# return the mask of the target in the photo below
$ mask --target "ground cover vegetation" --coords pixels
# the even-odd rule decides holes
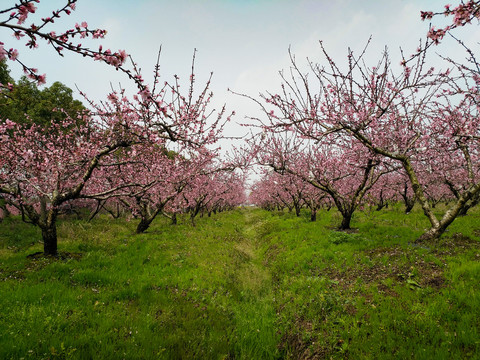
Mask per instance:
[[[0,299],[2,311],[0,318],[0,357],[5,359],[106,358],[212,358],[266,359],[329,358],[476,358],[480,352],[478,309],[480,305],[478,282],[480,267],[480,213],[476,207],[468,216],[458,218],[439,242],[426,242],[420,246],[412,241],[429,225],[418,206],[405,215],[401,204],[395,204],[377,214],[375,208],[354,214],[352,225],[357,231],[339,232],[335,229],[343,216],[336,210],[319,210],[317,222],[311,222],[309,211],[303,210],[298,218],[294,212],[245,208],[201,217],[193,227],[188,216],[181,214],[175,227],[164,217],[153,223],[148,232],[135,235],[135,223],[103,215],[89,222],[72,216],[61,216],[58,231],[62,249],[59,259],[40,255],[39,229],[23,223],[16,217],[5,220],[0,231]]]
[[[12,32],[11,41],[21,41],[28,47],[49,46],[60,55],[67,51],[115,67],[139,89],[133,96],[120,87],[97,104],[82,93],[84,103],[73,99],[72,90],[59,82],[41,90],[47,78],[23,60],[18,50],[0,41],[0,293],[0,357],[5,358],[315,358],[476,358],[479,353],[479,256],[480,148],[479,102],[480,68],[474,50],[455,37],[455,28],[468,25],[480,17],[480,2],[471,1],[436,12],[422,12],[421,19],[434,21],[440,15],[453,21],[443,29],[432,27],[413,55],[399,58],[397,67],[386,49],[374,67],[365,60],[366,49],[358,55],[350,51],[344,68],[329,56],[321,42],[324,58],[319,63],[307,62],[308,75],[292,53],[290,72],[281,72],[282,92],[255,96],[240,94],[259,105],[261,115],[252,117],[250,137],[229,156],[219,156],[223,129],[235,113],[211,108],[211,77],[202,85],[197,84],[194,52],[189,80],[162,81],[158,60],[151,84],[144,80],[137,65],[125,51],[88,47],[89,39],[103,39],[107,31],[90,28],[85,21],[66,30],[48,30],[58,17],[67,17],[76,7],[77,0],[65,0],[65,6],[37,20],[37,0],[24,0],[0,11],[0,26]],[[428,57],[448,33],[468,56],[464,62],[445,56],[446,70],[438,71],[428,65]],[[247,192],[245,169],[259,164],[261,174]],[[21,67],[26,76],[16,81],[9,76],[9,64]],[[258,208],[237,208],[248,201]]]

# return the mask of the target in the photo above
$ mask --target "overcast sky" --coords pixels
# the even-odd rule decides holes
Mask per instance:
[[[197,48],[196,72],[199,85],[207,78],[210,72],[214,73],[212,86],[216,107],[226,102],[228,109],[238,112],[233,121],[242,122],[245,115],[258,115],[257,106],[245,99],[228,93],[227,88],[253,96],[260,92],[277,90],[280,83],[278,71],[289,67],[288,48],[292,50],[301,66],[306,65],[306,57],[315,62],[322,60],[318,43],[321,39],[333,58],[343,61],[349,47],[358,52],[362,50],[369,37],[373,38],[367,57],[374,66],[384,47],[389,46],[393,63],[400,63],[399,46],[409,55],[415,50],[420,39],[425,37],[429,24],[420,20],[420,10],[442,10],[445,1],[399,0],[204,0],[134,0],[78,0],[76,12],[55,24],[56,30],[70,28],[77,22],[87,21],[90,27],[105,28],[108,32],[106,39],[90,43],[96,48],[100,44],[113,50],[125,49],[142,68],[145,79],[151,79],[159,47],[162,46],[161,73],[164,80],[172,80],[175,73],[184,79],[188,79],[193,51]],[[96,101],[104,99],[110,90],[111,83],[117,88],[119,83],[128,89],[134,89],[127,78],[106,65],[68,54],[62,59],[44,44],[34,51],[29,51],[4,30],[0,30],[1,39],[7,48],[18,46],[21,60],[47,74],[47,85],[58,80],[72,88],[76,86]],[[67,1],[43,0],[38,5],[38,16],[47,16]],[[447,41],[436,50],[448,55],[463,52],[453,41]],[[479,26],[471,26],[463,32],[463,37],[473,40],[480,39]],[[232,124],[227,130],[227,135],[238,135],[243,129]],[[18,78],[22,72],[11,63],[13,77]],[[434,59],[434,63],[444,66]]]

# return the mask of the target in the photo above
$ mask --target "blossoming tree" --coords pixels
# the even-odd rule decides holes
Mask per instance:
[[[314,92],[309,78],[300,71],[292,56],[293,80],[285,82],[283,95],[275,95],[265,99],[280,109],[278,116],[266,111],[274,129],[293,128],[304,138],[319,142],[334,134],[346,139],[354,139],[364,147],[363,153],[369,152],[397,166],[401,166],[406,174],[417,199],[431,224],[431,228],[422,235],[421,239],[437,239],[480,190],[477,158],[479,142],[478,111],[476,90],[470,85],[467,92],[459,92],[457,78],[446,72],[437,72],[425,65],[425,52],[417,57],[414,64],[407,65],[402,61],[403,69],[398,75],[394,72],[387,51],[373,68],[363,63],[363,53],[357,58],[351,51],[348,56],[346,69],[342,70],[328,54],[321,44],[325,56],[326,66],[310,63],[310,68],[316,82],[315,87],[319,92]],[[420,176],[426,167],[436,167],[447,160],[456,162],[468,175],[466,180],[452,179],[463,184],[459,189],[459,196],[439,219],[434,212],[426,193],[426,185]],[[475,76],[462,75],[460,80],[475,85]],[[458,101],[451,100],[453,95],[458,95]]]
[[[125,153],[138,149],[168,149],[175,143],[184,148],[197,149],[214,143],[223,125],[224,108],[217,113],[208,107],[212,94],[209,89],[210,79],[197,95],[194,90],[194,65],[186,95],[180,92],[179,78],[175,78],[173,84],[161,83],[157,63],[152,89],[147,85],[135,64],[129,69],[123,67],[126,56],[124,50],[114,53],[109,50],[92,50],[73,43],[73,39],[87,37],[102,38],[106,33],[102,30],[89,30],[87,24],[83,23],[59,35],[45,30],[49,23],[75,9],[76,0],[68,0],[63,8],[54,12],[51,17],[43,18],[41,24],[23,27],[28,15],[36,11],[35,1],[27,0],[0,12],[9,16],[0,25],[12,30],[17,39],[27,38],[29,47],[37,47],[41,39],[48,42],[60,56],[65,49],[107,63],[126,73],[137,85],[138,94],[129,99],[123,90],[109,94],[107,101],[99,105],[90,102],[93,112],[73,118],[67,114],[62,120],[52,123],[47,131],[39,125],[26,126],[3,118],[0,124],[0,147],[2,151],[0,162],[0,193],[21,212],[23,219],[41,228],[45,254],[55,255],[57,251],[56,219],[61,208],[73,200],[81,198],[92,198],[103,199],[127,194],[126,189],[148,187],[143,171],[127,182],[118,180],[123,176],[122,171],[132,167],[135,159],[125,158]],[[40,83],[45,82],[45,77],[19,60],[18,51],[12,48],[7,50],[3,42],[0,46],[0,55],[20,64],[30,78]],[[118,176],[109,182],[102,181],[106,169],[114,169]],[[151,168],[161,168],[163,159],[149,157],[154,163],[145,165]]]

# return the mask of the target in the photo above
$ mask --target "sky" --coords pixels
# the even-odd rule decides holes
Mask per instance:
[[[106,38],[88,43],[96,49],[99,45],[114,50],[125,49],[142,69],[144,78],[151,80],[158,51],[161,45],[161,74],[164,81],[172,81],[175,74],[188,81],[194,49],[196,49],[196,78],[200,89],[213,71],[212,89],[214,96],[213,106],[218,109],[225,103],[228,110],[235,110],[237,114],[224,132],[228,136],[241,136],[247,131],[236,124],[246,122],[245,116],[261,116],[257,104],[231,93],[227,89],[255,97],[260,93],[277,91],[281,82],[277,72],[290,66],[288,48],[294,54],[300,67],[307,71],[307,58],[314,62],[323,62],[318,41],[322,41],[329,54],[341,64],[345,58],[349,47],[358,54],[364,47],[368,39],[373,37],[365,59],[374,66],[387,45],[394,65],[400,63],[400,46],[407,55],[413,53],[428,30],[429,23],[420,21],[420,10],[442,11],[445,2],[441,0],[210,0],[78,0],[76,8],[72,15],[61,19],[50,30],[71,29],[76,22],[86,21],[91,28],[102,28],[108,31]],[[112,88],[124,87],[133,93],[134,87],[125,75],[106,65],[74,54],[67,54],[62,59],[46,43],[31,52],[17,41],[4,29],[0,29],[0,36],[6,48],[17,47],[22,61],[47,75],[47,86],[58,80],[76,91],[77,87],[95,101],[104,100]],[[67,1],[43,0],[37,6],[37,16],[48,16],[52,11],[64,5]],[[463,50],[451,40],[447,40],[434,51],[449,56],[463,56]],[[476,41],[480,38],[479,26],[471,26],[460,31],[463,40]],[[437,67],[447,67],[432,51],[430,62]],[[22,72],[14,64],[10,64],[13,77],[18,78]],[[438,28],[443,19],[434,19]]]

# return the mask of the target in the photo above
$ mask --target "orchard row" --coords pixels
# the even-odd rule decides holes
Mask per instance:
[[[415,199],[421,206],[432,227],[419,239],[434,239],[439,237],[457,216],[464,214],[480,201],[480,66],[474,51],[458,38],[459,46],[466,50],[467,61],[460,63],[450,58],[444,58],[448,70],[438,71],[428,65],[427,57],[433,45],[439,45],[446,33],[452,33],[456,27],[464,26],[480,18],[480,1],[470,1],[453,8],[448,4],[441,13],[422,12],[421,17],[425,20],[440,15],[452,18],[452,24],[442,29],[431,27],[426,40],[411,57],[392,61],[386,49],[375,66],[368,65],[365,56],[367,48],[358,56],[350,51],[344,68],[338,64],[326,51],[321,42],[324,63],[309,63],[309,75],[302,72],[293,55],[291,55],[291,72],[282,74],[282,91],[278,94],[267,93],[259,98],[243,95],[258,104],[263,111],[263,117],[254,119],[262,132],[249,139],[250,152],[255,161],[273,170],[275,174],[267,172],[253,190],[254,201],[266,207],[282,206],[287,201],[298,209],[300,200],[314,212],[323,202],[334,203],[343,217],[341,228],[348,229],[352,215],[357,208],[367,201],[381,204],[387,199],[403,198],[409,209]],[[435,204],[442,199],[448,200],[448,208],[440,217],[433,210]]]
[[[291,72],[282,74],[282,91],[278,94],[268,93],[259,97],[243,95],[256,103],[264,114],[256,118],[248,143],[229,160],[219,158],[219,144],[223,128],[233,114],[210,109],[210,80],[199,90],[196,84],[193,60],[189,85],[184,92],[177,77],[173,83],[160,81],[158,61],[152,85],[147,84],[135,63],[128,64],[125,50],[89,49],[79,42],[85,38],[103,38],[106,30],[90,29],[85,21],[61,33],[46,30],[53,22],[75,10],[76,0],[67,0],[65,6],[35,24],[24,26],[29,15],[35,13],[37,0],[23,0],[0,12],[4,17],[0,26],[12,30],[12,36],[32,49],[45,42],[60,55],[68,51],[103,62],[124,73],[137,87],[138,93],[130,98],[124,90],[112,91],[104,102],[96,104],[83,94],[90,108],[73,112],[60,108],[52,109],[52,121],[39,124],[34,121],[2,118],[0,122],[0,192],[3,209],[16,210],[24,220],[41,228],[45,254],[57,254],[56,220],[59,214],[72,206],[90,207],[93,217],[102,209],[124,208],[138,220],[137,232],[145,231],[158,214],[165,214],[174,220],[177,213],[188,212],[193,220],[198,213],[227,209],[245,202],[245,178],[236,170],[258,163],[266,168],[264,175],[252,188],[251,201],[266,208],[292,204],[297,210],[304,204],[312,209],[312,217],[323,203],[335,205],[343,217],[341,228],[348,229],[353,212],[367,201],[381,204],[402,195],[410,208],[415,198],[432,225],[421,239],[438,238],[457,216],[464,214],[480,200],[480,124],[478,120],[480,79],[480,69],[474,52],[459,39],[459,46],[465,47],[468,58],[465,64],[446,59],[449,69],[440,73],[428,65],[427,58],[433,45],[440,44],[444,36],[480,17],[480,1],[470,1],[438,13],[422,12],[422,19],[431,19],[441,14],[452,18],[452,24],[442,29],[431,28],[425,41],[412,56],[393,61],[400,64],[397,70],[386,51],[373,68],[364,58],[365,51],[358,56],[350,52],[344,69],[333,60],[322,47],[325,63],[309,63],[310,75],[304,74],[291,54]],[[21,66],[28,78],[40,84],[45,82],[45,75],[39,75],[38,70],[20,60],[19,51],[0,41],[0,61],[9,60]],[[442,199],[449,200],[449,208],[439,219],[433,210],[433,204]],[[4,98],[11,98],[16,86],[8,81],[1,85]]]
[[[123,89],[112,91],[104,102],[96,105],[83,94],[89,105],[89,110],[77,106],[77,112],[61,108],[49,109],[51,121],[39,120],[26,111],[22,119],[10,115],[16,113],[15,109],[0,121],[0,201],[4,212],[15,212],[21,215],[23,220],[41,228],[45,254],[57,254],[57,218],[61,213],[78,207],[91,209],[91,218],[102,210],[112,211],[121,207],[138,221],[137,232],[145,231],[158,214],[165,214],[174,220],[178,212],[189,213],[192,220],[201,212],[221,211],[245,203],[244,176],[234,171],[239,165],[231,161],[219,160],[218,140],[222,137],[223,126],[230,119],[222,108],[218,113],[208,107],[211,100],[210,79],[201,89],[195,88],[194,57],[189,85],[183,94],[177,77],[173,84],[161,82],[157,64],[152,85],[146,84],[135,63],[127,67],[125,50],[114,51],[100,47],[96,52],[75,42],[88,37],[103,38],[106,32],[100,29],[89,29],[87,23],[83,22],[60,34],[45,29],[57,19],[75,10],[76,0],[68,0],[64,7],[41,19],[41,23],[24,26],[29,15],[36,12],[36,1],[23,1],[1,12],[5,18],[0,26],[10,29],[17,40],[26,39],[26,46],[37,47],[42,42],[49,44],[60,54],[69,51],[104,62],[125,73],[137,86],[139,92],[130,99]],[[38,70],[20,61],[18,49],[7,47],[2,41],[0,45],[0,60],[10,60],[21,65],[28,79],[40,84],[45,83],[45,75],[38,75]],[[19,86],[3,79],[4,106],[19,98]]]

